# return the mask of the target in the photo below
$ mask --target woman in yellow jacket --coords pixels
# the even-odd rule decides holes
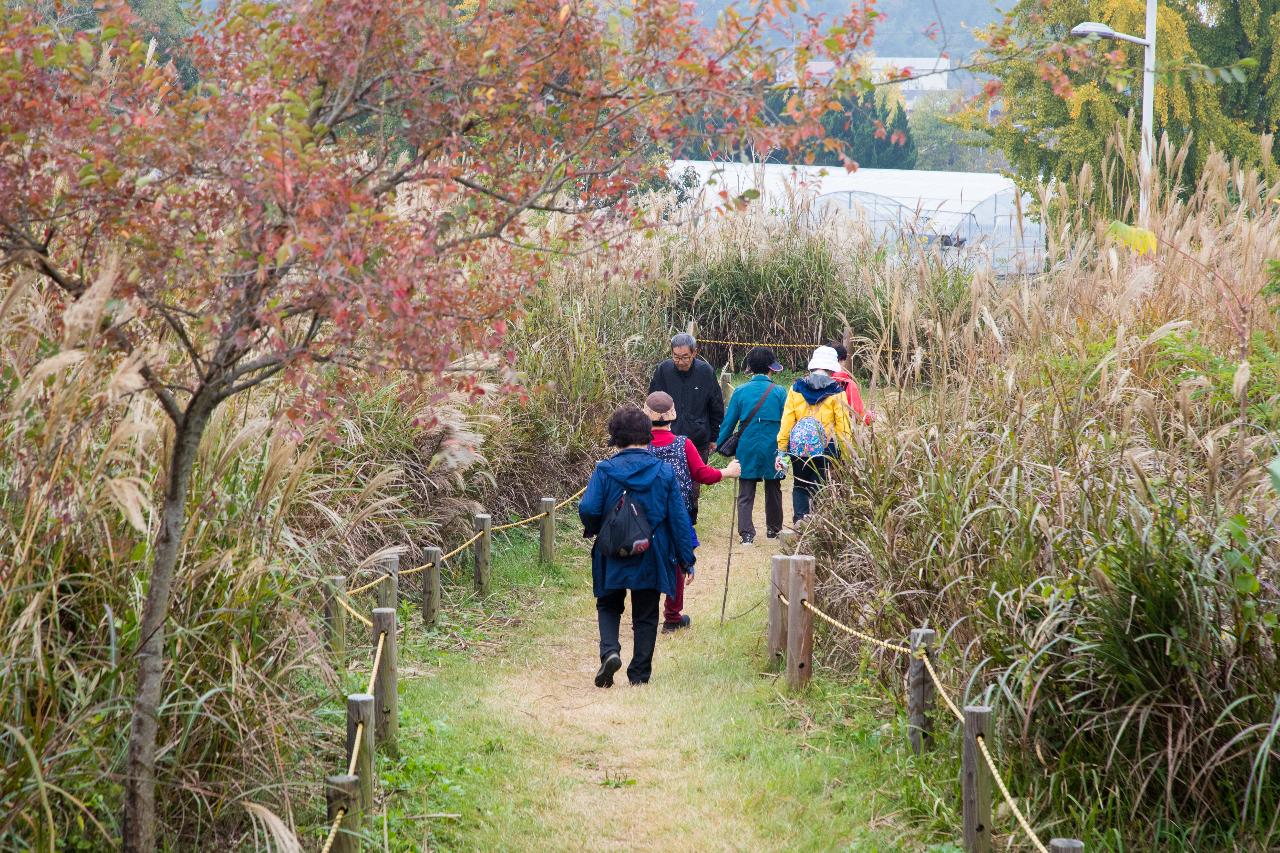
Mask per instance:
[[[789,457],[794,463],[795,483],[793,490],[793,524],[809,514],[813,496],[826,481],[831,460],[852,447],[853,421],[840,384],[830,375],[842,369],[835,350],[831,347],[821,346],[815,349],[808,364],[809,374],[794,383],[787,396],[777,440],[778,447],[777,466],[782,471]]]

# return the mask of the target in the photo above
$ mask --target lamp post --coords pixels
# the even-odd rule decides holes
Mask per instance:
[[[1147,225],[1153,151],[1153,100],[1154,96],[1156,51],[1156,20],[1157,0],[1146,0],[1145,17],[1145,39],[1115,31],[1108,25],[1096,22],[1083,22],[1069,32],[1074,37],[1090,37],[1120,40],[1144,46],[1140,163],[1140,188],[1139,225]]]

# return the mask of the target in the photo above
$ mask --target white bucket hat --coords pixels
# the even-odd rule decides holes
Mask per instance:
[[[807,366],[808,370],[823,370],[833,373],[842,370],[837,354],[834,348],[826,346],[819,346],[813,352]]]

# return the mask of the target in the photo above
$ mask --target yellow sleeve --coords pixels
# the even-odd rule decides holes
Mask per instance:
[[[843,451],[851,450],[853,435],[853,423],[851,415],[851,410],[843,393],[830,398],[834,403],[833,411],[834,421],[834,438],[840,444]]]
[[[789,448],[789,438],[791,430],[798,419],[798,411],[803,400],[797,392],[788,390],[777,440],[778,449],[785,454]]]

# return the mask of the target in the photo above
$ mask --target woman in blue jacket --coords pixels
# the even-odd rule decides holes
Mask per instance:
[[[609,510],[621,500],[624,491],[644,511],[652,531],[650,547],[640,555],[624,558],[602,553],[597,543],[592,550],[593,591],[597,601],[601,664],[594,681],[597,687],[612,687],[614,674],[621,668],[619,633],[627,589],[631,591],[633,638],[633,656],[626,673],[632,686],[649,682],[658,626],[660,595],[674,595],[676,571],[684,570],[687,584],[692,581],[694,561],[690,519],[681,490],[670,466],[649,452],[652,431],[650,418],[635,406],[624,406],[615,411],[608,421],[609,443],[619,451],[596,465],[578,509],[586,537],[596,537]]]
[[[770,538],[777,537],[783,525],[783,512],[781,482],[786,473],[776,470],[776,444],[787,391],[771,381],[770,374],[782,369],[770,347],[755,347],[747,354],[746,367],[752,378],[733,392],[717,441],[721,447],[742,422],[743,428],[736,454],[741,470],[737,504],[738,528],[742,543],[747,546],[754,542],[756,532],[753,515],[757,483],[763,481],[766,524],[766,535]]]

